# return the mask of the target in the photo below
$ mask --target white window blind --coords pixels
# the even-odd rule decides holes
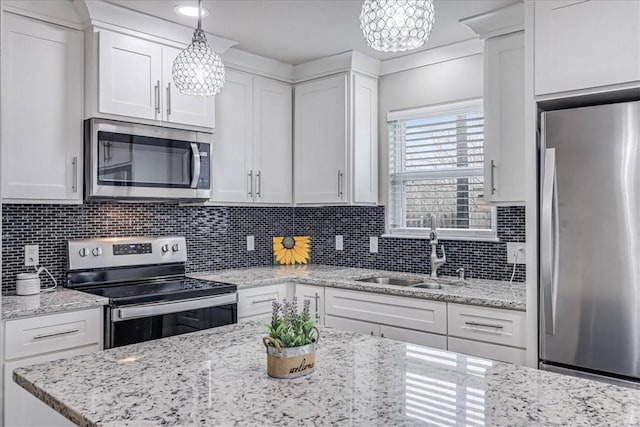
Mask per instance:
[[[484,120],[481,100],[473,100],[406,111],[388,113],[390,150],[389,202],[388,207],[390,233],[421,234],[431,227],[431,214],[436,214],[439,233],[442,237],[463,237],[473,235],[479,237],[495,237],[495,211],[483,203],[484,185],[484,154]]]

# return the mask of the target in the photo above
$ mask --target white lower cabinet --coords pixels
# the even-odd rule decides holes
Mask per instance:
[[[315,319],[318,325],[325,325],[325,288],[321,286],[317,286],[301,284],[295,284],[295,295],[297,296],[299,308],[302,309],[304,300],[310,300],[310,310],[311,318]]]
[[[287,295],[287,284],[276,284],[267,286],[238,290],[238,321],[241,322],[251,320],[270,320],[272,312],[272,305],[273,301],[282,301]]]
[[[526,332],[525,313],[517,311],[448,303],[414,298],[340,289],[325,288],[325,326],[340,328],[424,346],[452,351],[474,356],[519,364],[526,364]]]
[[[325,308],[326,314],[339,317],[368,321],[373,323],[391,325],[398,327],[445,335],[447,331],[447,318],[446,303],[422,299],[394,296],[358,291],[329,288],[325,288],[325,295],[326,299]]]
[[[13,381],[13,370],[20,367],[96,352],[102,348],[102,307],[92,309],[13,320],[7,320],[4,324],[4,362],[3,366],[4,382],[4,426],[69,426],[74,424],[25,390]]]

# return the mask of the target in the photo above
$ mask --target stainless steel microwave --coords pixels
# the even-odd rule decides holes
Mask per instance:
[[[94,118],[85,121],[85,196],[86,200],[107,199],[151,200],[181,200],[186,201],[209,200],[211,192],[210,162],[213,134]]]

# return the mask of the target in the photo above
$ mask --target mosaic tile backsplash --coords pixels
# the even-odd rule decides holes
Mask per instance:
[[[416,239],[379,238],[379,253],[369,254],[369,237],[383,235],[385,226],[384,207],[217,207],[95,202],[82,205],[32,205],[8,204],[2,206],[2,293],[12,293],[15,289],[15,277],[17,273],[31,271],[24,264],[24,244],[40,244],[40,263],[48,268],[60,283],[64,282],[66,263],[65,243],[67,239],[101,237],[185,235],[189,259],[187,268],[190,272],[267,265],[273,265],[272,237],[286,235],[310,235],[312,240],[311,262],[317,264],[360,267],[419,273],[430,273],[429,259],[430,249],[428,240]],[[447,263],[438,269],[441,275],[455,275],[458,267],[465,267],[468,277],[509,280],[513,267],[506,263],[506,242],[523,242],[525,238],[525,207],[499,207],[498,212],[498,235],[500,242],[453,241],[441,240],[447,251]],[[255,235],[255,251],[246,252],[246,235]],[[335,251],[335,235],[344,235],[344,251]],[[525,270],[523,265],[518,265],[515,280],[524,282]],[[43,285],[50,285],[43,275]]]

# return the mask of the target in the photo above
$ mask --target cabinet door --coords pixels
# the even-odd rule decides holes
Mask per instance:
[[[215,97],[211,96],[192,96],[182,94],[176,87],[173,81],[172,72],[173,61],[181,51],[180,49],[164,46],[162,48],[162,72],[163,92],[161,96],[163,99],[163,120],[170,122],[212,128],[214,127],[215,123],[214,117]]]
[[[291,86],[268,79],[255,77],[254,82],[253,109],[254,149],[254,167],[256,175],[256,183],[255,198],[256,202],[269,203],[291,203],[292,199],[292,95]]]
[[[525,163],[524,154],[524,43],[523,31],[505,36],[487,39],[485,43],[485,84],[484,107],[485,120],[484,131],[485,187],[485,198],[488,202],[505,204],[522,203],[525,199],[525,188],[522,177]]]
[[[224,89],[216,97],[217,124],[212,153],[212,202],[253,202],[255,191],[255,172],[253,168],[253,123],[252,119],[253,99],[252,76],[231,70],[226,70],[226,81]]]
[[[327,315],[325,318],[325,326],[337,328],[366,334],[371,335],[379,336],[380,332],[380,326],[375,323],[358,320],[356,320]]]
[[[11,14],[6,12],[3,17],[2,82],[2,197],[6,201],[33,201],[63,203],[82,203],[82,168],[83,72],[83,37],[81,32]]]
[[[349,175],[352,182],[352,203],[376,204],[378,200],[378,118],[378,85],[376,79],[354,74],[352,87],[353,92],[352,127],[353,153],[351,163],[352,170]]]
[[[13,381],[13,370],[17,368],[51,361],[99,351],[99,345],[81,347],[76,349],[46,354],[41,356],[4,363],[4,426],[40,426],[44,427],[73,426],[74,424],[21,387]]]
[[[310,305],[311,317],[315,319],[317,324],[322,325],[324,324],[325,313],[324,306],[324,287],[300,284],[296,284],[296,289],[295,294],[298,298],[299,306],[302,307],[304,300],[310,300]]]
[[[295,90],[294,147],[294,199],[297,204],[330,203],[342,203],[347,200],[346,169],[347,123],[347,75],[339,75],[334,77],[327,78],[298,85]]]
[[[579,0],[561,1],[535,1],[535,93],[538,95],[640,81],[640,2],[623,0],[595,0],[589,1]]]
[[[162,50],[160,45],[144,40],[107,31],[100,31],[99,36],[99,112],[138,118],[157,120],[162,120],[161,94]]]

